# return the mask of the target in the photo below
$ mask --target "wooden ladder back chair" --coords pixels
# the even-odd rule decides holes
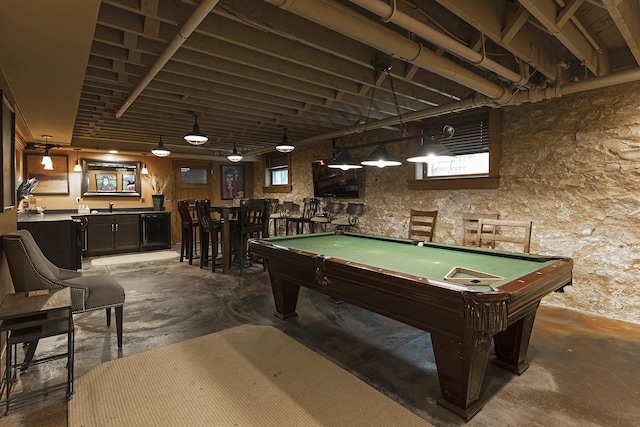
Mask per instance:
[[[478,228],[478,221],[480,218],[491,219],[498,219],[498,214],[462,214],[463,228],[463,234],[462,245],[465,246],[476,247],[476,235]],[[483,228],[483,233],[495,234],[495,227],[486,224]],[[481,241],[481,247],[495,248],[495,241],[485,242],[487,241]]]
[[[505,242],[520,246],[521,245],[523,253],[530,253],[530,246],[532,227],[532,221],[521,221],[479,218],[478,221],[476,236],[476,246],[481,247],[482,242],[491,243],[495,246],[495,242]],[[485,232],[487,226],[494,228],[491,232]]]
[[[288,234],[289,228],[289,224],[293,224],[295,226],[296,234],[303,234],[305,224],[307,224],[310,230],[313,231],[313,224],[312,219],[318,211],[319,199],[315,198],[305,198],[303,201],[303,211],[299,217],[293,217],[287,218],[286,230],[286,234]]]
[[[417,241],[425,241],[432,242],[434,234],[438,211],[426,211],[411,209],[410,214],[409,229],[408,238]]]

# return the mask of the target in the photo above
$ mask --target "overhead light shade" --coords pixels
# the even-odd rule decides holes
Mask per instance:
[[[48,152],[44,154],[41,161],[41,164],[46,166],[48,165],[52,165],[52,160],[48,153]]]
[[[148,175],[149,173],[147,166],[147,165],[148,164],[144,163],[140,173],[143,175]]]
[[[281,143],[276,146],[276,150],[283,153],[288,153],[294,150],[295,147],[291,144],[289,143],[287,135],[287,127],[283,127],[283,135]]]
[[[238,162],[242,160],[244,158],[243,157],[237,150],[234,141],[234,145],[232,153],[228,156],[227,157],[228,160],[232,162]]]
[[[44,170],[54,170],[53,165],[52,163],[48,163],[44,165]]]
[[[160,135],[160,139],[158,145],[150,151],[155,155],[158,157],[165,157],[169,155],[170,151],[164,147],[162,140],[162,135]]]
[[[388,152],[384,144],[380,144],[374,151],[360,163],[367,166],[376,166],[380,168],[383,168],[387,166],[397,166],[401,165],[401,162]]]
[[[338,157],[331,161],[327,166],[330,168],[335,168],[345,170],[356,169],[363,168],[359,161],[352,156],[347,150],[343,150],[338,156]]]
[[[430,161],[441,160],[455,157],[455,155],[442,144],[438,140],[435,136],[430,136],[428,140],[421,145],[412,157],[408,158],[407,161],[415,163],[427,163]]]
[[[192,131],[187,133],[183,138],[190,144],[198,146],[204,144],[208,141],[208,137],[199,131],[199,126],[197,120],[199,114],[194,113],[194,118],[195,120]]]

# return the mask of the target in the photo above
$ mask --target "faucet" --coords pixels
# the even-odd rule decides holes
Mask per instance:
[[[109,202],[109,212],[113,212],[113,207],[114,203],[113,202]]]

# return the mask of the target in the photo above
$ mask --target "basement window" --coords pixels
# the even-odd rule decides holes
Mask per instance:
[[[409,190],[440,189],[498,188],[500,175],[499,171],[500,155],[500,110],[484,110],[480,112],[475,111],[445,118],[424,122],[422,128],[423,133],[427,135],[438,134],[444,125],[449,124],[455,128],[455,134],[450,138],[441,138],[440,142],[452,152],[457,157],[450,159],[443,159],[428,163],[418,163],[414,165],[413,176],[409,180]]]
[[[291,157],[290,153],[273,152],[265,154],[265,185],[263,191],[266,192],[291,192],[292,188],[290,178],[290,165]]]

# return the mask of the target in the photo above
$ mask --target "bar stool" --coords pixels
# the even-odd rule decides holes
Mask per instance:
[[[216,261],[218,254],[218,233],[220,233],[222,229],[222,225],[221,221],[215,221],[211,218],[210,211],[210,202],[208,199],[196,201],[196,210],[200,226],[200,269],[208,266],[209,261],[211,261],[211,268],[212,272],[215,272]],[[209,246],[212,248],[211,257],[209,257]]]
[[[183,262],[185,255],[188,259],[190,265],[192,265],[196,248],[197,233],[199,229],[199,222],[194,221],[189,210],[190,200],[178,200],[178,209],[181,221],[181,226],[182,236],[181,241],[180,262]]]

